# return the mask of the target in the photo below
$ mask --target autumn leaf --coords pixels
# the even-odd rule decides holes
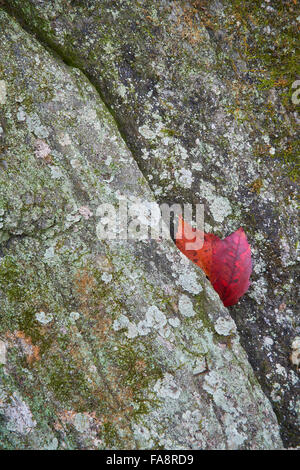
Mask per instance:
[[[251,254],[250,246],[243,228],[240,228],[223,240],[213,234],[207,233],[202,233],[194,229],[180,217],[178,228],[175,239],[176,245],[185,255],[202,269],[205,273],[226,307],[236,304],[241,296],[248,290],[250,284],[249,280],[252,269]],[[196,234],[202,236],[204,240],[202,248],[195,250],[186,249],[186,245],[196,239]],[[195,237],[192,240],[192,233],[195,233]]]
[[[179,223],[177,232],[176,237],[176,245],[185,255],[202,269],[210,279],[212,267],[212,251],[213,243],[219,238],[212,234],[201,234],[203,241],[203,247],[198,250],[191,250],[186,248],[187,243],[193,243],[196,239],[196,232],[200,233],[194,229],[186,222],[184,222],[183,218],[179,215]],[[195,235],[193,238],[193,233]]]

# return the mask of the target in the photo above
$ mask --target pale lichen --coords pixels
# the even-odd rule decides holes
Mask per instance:
[[[7,95],[6,81],[4,80],[0,80],[0,105],[4,105],[6,103]]]

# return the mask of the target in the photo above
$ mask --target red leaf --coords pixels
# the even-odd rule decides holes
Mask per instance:
[[[183,218],[179,215],[179,223],[177,232],[176,237],[176,244],[180,251],[182,251],[185,255],[202,269],[210,279],[211,274],[212,262],[212,250],[213,242],[219,238],[212,234],[206,234],[194,229],[186,222],[184,222]],[[198,250],[190,250],[186,249],[186,244],[194,242],[196,238],[196,231],[204,240],[203,247]],[[195,234],[194,238],[191,237],[194,232]],[[182,239],[180,237],[182,233]]]
[[[241,296],[248,290],[250,284],[249,279],[252,271],[251,252],[244,229],[240,228],[223,240],[218,240],[213,249],[213,271],[210,280],[214,288],[218,293],[223,302],[226,307],[236,304]]]
[[[179,216],[179,224],[176,236],[176,245],[183,253],[203,270],[226,307],[236,304],[241,296],[248,290],[250,284],[249,280],[252,268],[250,245],[249,245],[244,230],[240,228],[223,240],[212,234],[207,234],[196,231]],[[186,249],[186,243],[192,243],[196,238],[196,233],[204,238],[204,242],[202,248],[198,250],[190,250]],[[192,233],[195,233],[195,237],[192,240]],[[182,239],[180,237],[182,232]]]

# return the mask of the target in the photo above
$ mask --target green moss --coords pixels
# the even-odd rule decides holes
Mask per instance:
[[[260,178],[258,178],[252,182],[251,185],[249,185],[251,191],[257,193],[255,194],[260,194],[261,189],[263,185],[262,179]]]
[[[138,351],[139,347],[135,342],[131,343],[119,345],[116,354],[116,360],[121,372],[121,383],[124,388],[129,387],[132,394],[132,400],[135,405],[133,412],[133,415],[147,414],[150,408],[151,409],[158,404],[157,400],[149,400],[145,398],[145,391],[149,391],[149,386],[154,383],[159,379],[163,377],[163,373],[160,366],[156,363],[154,351],[149,350],[152,349],[148,343],[145,351]]]
[[[297,21],[297,8],[293,2],[278,2],[262,7],[262,1],[235,0],[226,3],[225,25],[226,31],[226,40],[233,44],[241,58],[247,65],[247,78],[252,80],[257,86],[247,86],[250,92],[248,100],[244,94],[243,99],[247,105],[242,108],[246,120],[252,121],[251,114],[263,113],[266,120],[262,127],[257,130],[266,130],[276,126],[276,131],[279,135],[274,141],[278,149],[276,156],[287,168],[286,174],[295,181],[299,176],[299,168],[297,164],[299,152],[299,148],[294,143],[295,138],[291,134],[291,129],[287,128],[278,117],[278,110],[273,109],[268,99],[264,99],[257,109],[255,105],[255,100],[250,96],[258,90],[262,96],[270,89],[276,89],[282,103],[289,112],[297,111],[291,100],[292,90],[292,83],[296,80],[299,70],[297,51],[298,28]],[[275,11],[268,11],[267,6],[274,7]],[[292,122],[292,126],[295,132],[297,124]]]
[[[206,312],[211,308],[207,305],[207,299],[202,290],[201,293],[194,296],[194,310],[196,311],[196,318],[198,318],[202,323],[205,330],[214,332],[214,327]],[[190,319],[186,319],[189,320],[193,320],[194,316]]]
[[[291,2],[277,2],[268,6],[275,7],[275,11],[270,11],[266,8],[267,4],[264,9],[260,0],[234,0],[227,3],[226,7],[227,19],[226,23],[229,32],[236,33],[239,38],[239,43],[241,47],[240,52],[243,58],[249,61],[258,62],[261,71],[265,76],[260,74],[257,76],[263,88],[266,87],[281,86],[290,81],[295,79],[298,69],[297,57],[295,53],[297,49],[297,10],[296,5]],[[270,28],[270,33],[265,30],[266,26]],[[273,28],[276,33],[275,37],[272,33]]]
[[[294,139],[290,137],[287,144],[285,144],[285,148],[282,149],[277,152],[276,157],[281,159],[283,161],[288,165],[288,174],[293,181],[297,181],[300,175],[299,166],[300,140]]]
[[[165,128],[161,129],[161,132],[166,135],[170,137],[177,136],[181,135],[179,133],[179,132],[173,129],[172,129]]]
[[[81,394],[88,395],[89,393],[84,373],[83,371],[79,370],[77,366],[69,359],[67,360],[59,355],[48,358],[46,367],[48,371],[46,375],[49,381],[49,387],[53,392],[56,398],[61,401],[70,404],[76,402],[79,398]]]
[[[115,425],[111,424],[113,423],[106,422],[103,426],[102,434],[103,438],[104,439],[106,444],[106,449],[108,445],[109,448],[118,448],[119,446],[120,437],[119,436]]]
[[[23,283],[21,279],[21,271],[20,267],[16,261],[12,256],[6,256],[0,264],[0,287],[5,293],[10,301],[16,302],[20,302],[24,301],[26,291]]]

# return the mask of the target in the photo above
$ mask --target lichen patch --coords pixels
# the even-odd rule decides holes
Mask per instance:
[[[7,97],[7,93],[6,82],[4,80],[0,80],[0,105],[4,105],[6,102]]]

